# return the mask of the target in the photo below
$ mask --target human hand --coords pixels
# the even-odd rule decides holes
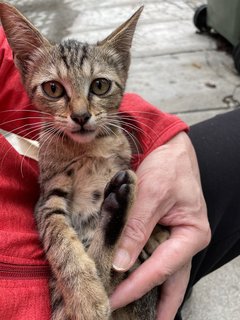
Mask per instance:
[[[211,236],[206,207],[202,192],[197,161],[194,149],[186,133],[182,132],[164,145],[159,147],[146,157],[137,170],[138,182],[138,190],[137,197],[120,240],[113,264],[115,269],[121,271],[126,271],[133,265],[142,249],[151,235],[153,229],[157,223],[169,227],[170,237],[156,249],[150,258],[139,267],[125,280],[114,291],[110,299],[111,306],[113,310],[120,308],[139,298],[156,286],[161,285],[161,298],[159,303],[157,320],[173,320],[181,304],[188,284],[191,266],[191,260],[194,255],[208,245]]]

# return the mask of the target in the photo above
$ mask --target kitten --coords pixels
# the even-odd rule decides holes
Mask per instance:
[[[117,111],[124,92],[130,61],[130,50],[136,25],[143,8],[142,7],[128,20],[102,41],[94,45],[71,40],[64,41],[59,44],[52,44],[42,36],[36,28],[13,7],[4,3],[0,3],[0,17],[10,45],[14,53],[15,62],[21,74],[23,82],[31,100],[41,112],[43,124],[39,140],[40,144],[39,157],[41,194],[35,212],[35,216],[41,240],[53,274],[50,284],[52,309],[52,319],[57,320],[71,319],[76,320],[125,320],[155,319],[158,296],[157,287],[138,301],[111,314],[108,297],[116,286],[127,275],[112,271],[112,263],[117,241],[120,235],[136,193],[136,178],[134,172],[130,170],[131,148],[121,128]],[[163,234],[155,229],[153,238],[149,242],[142,257],[152,253]]]

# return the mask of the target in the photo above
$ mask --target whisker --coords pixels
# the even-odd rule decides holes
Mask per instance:
[[[8,134],[15,133],[15,131],[17,131],[19,136],[20,134],[21,136],[21,133],[25,131],[30,130],[33,128],[37,127],[41,128],[42,124],[43,123],[34,123],[30,124],[26,124],[19,127],[12,129],[14,130],[8,131]],[[20,129],[24,129],[25,130],[20,130]]]
[[[23,163],[24,159],[27,155],[28,152],[33,145],[30,145],[26,152],[23,156],[22,161],[21,159],[21,164],[20,169],[21,167],[21,173],[23,177]],[[35,134],[32,138],[32,140],[37,140],[36,138],[38,137],[40,128],[41,127],[35,127],[35,129],[31,131],[32,134],[37,131],[36,136]],[[4,157],[2,158],[1,165],[2,165],[8,154],[12,148],[15,148],[11,145],[5,153]],[[3,134],[0,138],[6,137],[11,134],[11,132],[7,132],[9,133]],[[23,138],[24,138],[28,135],[19,135]],[[25,129],[20,132],[20,134],[27,130]],[[47,126],[50,128],[53,126],[50,124]],[[39,123],[38,123],[38,126],[43,125]]]
[[[130,116],[122,116],[118,117],[120,122],[121,118],[122,120],[126,120],[128,124],[130,121],[132,125],[132,123],[133,121],[140,124],[140,125],[144,126],[155,134],[156,134],[156,138],[157,137],[157,133],[148,125],[144,122],[138,120],[139,118],[144,119],[146,118],[144,117],[138,117],[138,119],[134,119]],[[117,112],[116,114],[113,114],[113,117],[117,117],[118,116]],[[147,119],[150,120],[154,123],[155,123],[155,120]]]
[[[31,135],[36,132],[37,132],[37,134],[33,136],[31,136],[31,140],[35,140],[39,135],[39,133],[42,127],[42,124],[40,123],[36,123],[35,125],[30,128],[28,128],[28,127],[17,132],[19,133],[17,134],[23,138],[28,138],[31,133]],[[2,135],[6,137],[12,133],[14,133],[14,131],[16,130],[12,130],[13,131],[6,133],[8,134]],[[48,124],[49,127],[52,127],[52,124]],[[20,128],[16,128],[19,130],[22,127],[18,127]],[[23,125],[25,126],[21,126],[24,127],[27,125]]]
[[[144,135],[149,139],[152,141],[153,141],[152,136],[151,136],[145,131],[141,128],[140,128],[137,126],[128,122],[129,121],[125,121],[119,120],[121,121],[117,121],[117,123],[120,123],[121,127],[130,128],[128,129],[133,129],[136,133],[139,132]],[[112,118],[111,123],[115,121],[115,119],[113,119]],[[157,138],[157,135],[156,136]]]
[[[1,127],[2,126],[12,123],[19,121],[28,120],[37,120],[35,119],[43,121],[43,118],[39,116],[40,117],[25,117],[9,120],[4,122],[0,122]],[[49,119],[45,118],[48,120],[52,120],[50,117]]]
[[[111,134],[115,134],[113,135],[117,136],[116,132],[115,132],[109,127],[103,123],[103,124],[100,125],[101,127],[107,135]]]
[[[11,109],[7,109],[9,110],[4,110],[0,111],[0,113],[10,113],[12,114],[14,112],[29,112],[34,113],[45,114],[51,116],[51,114],[47,112],[42,111],[35,109],[21,109],[23,110],[19,109],[21,110]]]
[[[138,115],[137,119],[132,117],[132,116],[125,113],[119,113],[115,112],[117,113],[113,113],[107,116],[109,116],[109,117],[113,116],[113,118],[123,119],[127,120],[131,122],[135,122],[139,123],[143,125],[146,125],[146,123],[138,120],[141,119],[146,119],[146,117],[142,116],[140,116]],[[155,119],[149,119],[149,118],[146,120],[153,122],[155,125]]]
[[[34,124],[25,125],[21,127],[17,128],[18,130],[22,128],[23,130],[19,131],[19,135],[23,134],[22,133],[35,128],[35,129],[40,131],[42,129],[43,125],[42,121],[41,123],[36,123],[33,125]],[[47,124],[45,121],[45,127],[50,127],[48,126],[53,127],[54,125],[54,123],[48,122]],[[32,131],[28,132],[30,133],[26,133],[28,134],[32,133]],[[25,129],[23,129],[24,127]]]
[[[117,117],[113,118],[112,116],[111,120],[108,118],[107,118],[110,123],[114,123],[118,125],[120,124],[122,128],[125,127],[125,129],[129,128],[134,130],[136,133],[139,132],[143,135],[145,135],[152,143],[153,141],[154,140],[152,136],[151,136],[145,131],[141,128],[138,128],[140,127],[134,125],[134,124],[117,119]],[[146,142],[142,142],[142,145],[143,143],[145,147],[147,146]],[[156,139],[157,137],[157,135],[153,129],[154,134],[156,134]]]
[[[25,110],[27,110],[25,111],[30,110],[34,112],[39,112],[37,111],[42,112],[38,110],[34,108],[35,109],[25,109],[26,108],[31,106],[32,107],[34,106],[30,103],[28,104],[24,104],[26,105],[22,106],[23,109],[19,109],[13,108],[14,109],[9,109],[7,105],[6,109],[7,108],[6,110],[1,110],[0,113],[11,113],[11,114],[15,112],[24,112]]]
[[[125,129],[121,127],[122,126],[116,124],[110,123],[110,125],[119,129],[125,132],[126,135],[129,136],[130,140],[131,139],[130,141],[132,141],[134,146],[135,147],[138,154],[140,154],[140,152],[138,146],[139,142],[136,137]]]
[[[152,115],[154,116],[159,115],[159,111],[154,112],[156,111],[151,112],[149,111],[135,110],[131,110],[129,111],[132,115],[132,113],[138,113],[138,114],[140,113],[145,114]],[[123,111],[119,110],[118,112],[117,110],[118,114],[128,114],[127,111]]]
[[[46,149],[47,149],[52,140],[55,136],[60,136],[63,132],[59,129],[54,128],[56,127],[46,127],[44,131],[42,132],[41,139],[41,144],[40,149],[42,148],[45,143],[46,143],[48,139],[49,140],[50,137],[51,139],[48,144]],[[47,138],[45,141],[44,138],[46,135],[47,137]]]
[[[41,135],[41,143],[39,149],[39,153],[40,153],[45,144],[48,143],[46,147],[45,153],[44,156],[44,160],[46,156],[46,152],[51,142],[54,137],[54,132],[53,128],[51,128],[47,130]]]

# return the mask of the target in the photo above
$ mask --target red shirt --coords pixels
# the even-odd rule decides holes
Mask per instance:
[[[33,210],[39,194],[38,179],[38,166],[36,161],[20,155],[12,147],[4,137],[0,135],[0,269],[0,319],[27,320],[42,320],[49,319],[49,299],[46,267],[47,263],[39,241],[33,216]],[[140,153],[134,156],[132,163],[134,170],[150,152],[170,139],[179,132],[187,129],[187,125],[175,116],[164,113],[154,107],[135,94],[125,94],[120,107],[120,112],[124,112],[130,119],[131,127],[136,126]],[[2,29],[0,29],[0,128],[25,136],[24,125],[33,122],[34,113],[26,110],[34,110],[21,83],[19,74],[13,63],[12,54]],[[36,132],[28,135],[29,138],[36,138]]]

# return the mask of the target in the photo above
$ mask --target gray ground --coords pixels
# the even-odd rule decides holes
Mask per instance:
[[[215,38],[196,33],[192,20],[194,9],[200,4],[207,2],[203,0],[141,0],[120,0],[116,1],[110,0],[11,0],[10,3],[14,4],[40,28],[45,35],[56,41],[66,37],[72,37],[93,42],[107,35],[112,29],[123,21],[138,8],[140,4],[144,4],[145,8],[138,29],[134,46],[133,59],[130,78],[128,84],[128,91],[136,92],[158,107],[165,111],[177,114],[190,125],[210,117],[240,107],[240,79],[234,68],[231,55],[220,49],[226,49],[225,43]],[[240,320],[240,257],[232,262],[202,280],[195,286],[193,294],[184,309],[184,320]]]

